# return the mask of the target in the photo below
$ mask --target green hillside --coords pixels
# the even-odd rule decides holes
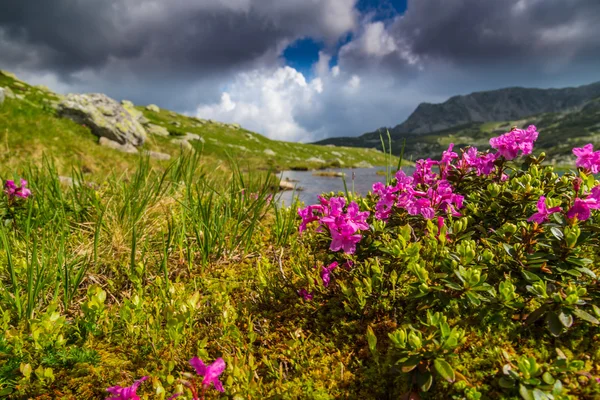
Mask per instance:
[[[0,155],[0,171],[9,170],[22,164],[24,160],[39,162],[44,154],[55,158],[60,173],[68,173],[73,165],[81,166],[87,174],[104,174],[108,171],[120,171],[132,168],[138,161],[139,155],[124,153],[97,145],[98,140],[87,127],[57,116],[54,108],[61,97],[43,87],[35,87],[19,80],[12,73],[0,73],[0,87],[9,88],[17,98],[6,98],[0,109],[0,142],[3,149]],[[203,140],[190,142],[202,155],[205,162],[217,166],[230,157],[234,158],[243,169],[265,170],[271,168],[275,170],[294,169],[321,169],[329,167],[345,167],[375,165],[385,165],[386,157],[383,153],[370,149],[347,148],[294,143],[272,140],[233,124],[226,124],[214,121],[202,120],[161,109],[157,112],[149,111],[143,106],[135,106],[152,123],[168,129],[170,137],[150,135],[140,150],[156,151],[174,156],[180,153],[180,146],[172,141],[179,136],[188,133],[200,135]],[[157,166],[168,165],[163,161],[152,161]]]

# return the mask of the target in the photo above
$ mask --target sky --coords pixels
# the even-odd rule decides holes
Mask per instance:
[[[119,100],[127,99],[141,105],[150,104],[207,119],[240,123],[243,127],[277,140],[308,142],[336,136],[353,136],[402,123],[421,102],[439,103],[455,95],[514,86],[545,88],[575,86],[600,81],[600,0],[100,0],[7,0],[0,2],[0,68],[9,70],[28,82],[45,85],[62,94],[100,92]]]

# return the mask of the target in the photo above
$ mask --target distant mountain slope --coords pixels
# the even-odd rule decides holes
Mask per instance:
[[[589,85],[559,89],[536,89],[516,87],[497,90],[472,93],[468,95],[452,97],[444,103],[439,104],[421,103],[406,121],[392,129],[390,133],[410,133],[419,134],[430,133],[473,122],[481,122],[504,121],[519,119],[536,114],[575,111],[579,109],[590,100],[600,96],[600,81]]]
[[[531,123],[535,124],[542,133],[538,147],[543,148],[551,155],[559,158],[567,155],[566,148],[580,141],[595,141],[600,134],[600,81],[592,84],[573,88],[555,89],[540,89],[510,88],[453,97],[441,104],[421,103],[405,122],[393,128],[381,128],[374,132],[367,133],[357,137],[332,138],[316,142],[320,144],[341,144],[358,147],[381,148],[380,134],[387,138],[386,129],[390,132],[393,142],[393,151],[398,155],[404,141],[406,141],[405,153],[408,158],[437,157],[442,149],[452,142],[465,145],[475,145],[486,148],[490,137],[504,132],[514,125],[525,126]]]

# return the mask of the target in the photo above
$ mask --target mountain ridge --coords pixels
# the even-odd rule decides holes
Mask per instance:
[[[456,95],[441,103],[420,103],[405,121],[391,128],[383,127],[356,137],[349,137],[329,138],[314,143],[319,144],[331,144],[355,142],[358,137],[367,143],[375,144],[379,143],[379,134],[389,131],[392,138],[398,138],[408,134],[419,135],[429,134],[473,123],[480,123],[517,120],[539,114],[563,112],[572,112],[580,110],[590,101],[600,96],[600,80],[589,84],[572,87],[543,89],[521,87],[517,86],[487,91],[474,92],[464,95]]]

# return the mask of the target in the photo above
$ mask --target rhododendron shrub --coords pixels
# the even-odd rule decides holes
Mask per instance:
[[[382,398],[417,397],[419,392],[430,392],[434,398],[553,398],[579,398],[600,394],[592,378],[600,372],[591,366],[600,362],[600,347],[591,341],[574,348],[577,337],[599,337],[600,299],[597,277],[600,271],[600,184],[591,174],[599,171],[598,159],[591,145],[574,151],[577,171],[558,175],[551,166],[541,165],[545,155],[533,156],[534,146],[539,134],[533,125],[525,129],[514,129],[489,141],[493,150],[482,152],[473,147],[458,149],[452,145],[437,159],[416,160],[414,172],[399,170],[389,184],[375,183],[367,196],[348,199],[340,194],[323,195],[317,204],[299,209],[301,238],[307,257],[295,271],[296,289],[306,301],[301,304],[319,315],[332,332],[340,332],[351,320],[363,328],[365,346],[371,361],[363,366],[362,376],[372,377],[371,387],[381,388],[373,396]],[[344,225],[349,227],[342,246],[336,239]],[[480,375],[478,364],[497,372]],[[584,384],[578,383],[577,374],[587,377]],[[596,361],[588,364],[580,360],[590,357]]]

